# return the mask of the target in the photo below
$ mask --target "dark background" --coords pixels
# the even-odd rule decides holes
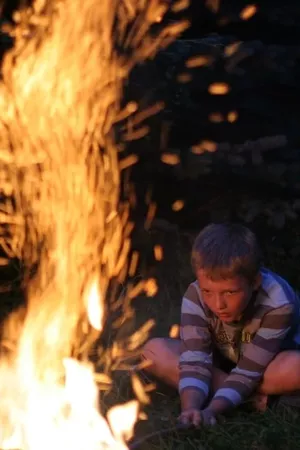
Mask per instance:
[[[248,20],[241,20],[241,11],[252,2],[240,1],[192,0],[189,9],[180,15],[168,14],[162,26],[182,18],[189,18],[191,25],[176,42],[158,54],[155,59],[135,68],[125,88],[123,101],[136,100],[142,110],[163,99],[165,106],[163,111],[144,121],[151,131],[143,138],[129,143],[125,152],[138,154],[140,162],[130,170],[139,201],[133,213],[137,225],[133,238],[133,246],[152,256],[152,240],[143,226],[148,207],[145,203],[145,196],[151,186],[153,200],[159,206],[152,229],[172,230],[177,227],[181,230],[198,230],[210,221],[239,220],[252,226],[262,239],[275,243],[279,249],[286,248],[289,253],[292,248],[296,259],[300,251],[295,243],[298,238],[298,214],[300,207],[300,161],[299,156],[300,134],[299,82],[300,68],[300,3],[295,0],[257,1],[257,13]],[[13,13],[22,3],[16,0],[2,1],[2,21],[12,21]],[[204,140],[214,141],[217,151],[195,155],[190,149]],[[228,95],[209,95],[208,88],[214,82],[226,83],[231,87]],[[186,67],[186,60],[199,55],[208,57],[209,65],[192,69]],[[164,164],[160,159],[165,152],[178,156],[178,165]],[[0,38],[2,55],[13,42],[3,33]],[[2,270],[2,278],[7,281],[16,275],[15,270],[10,267]],[[178,212],[173,212],[172,203],[179,199],[184,201],[184,208]],[[128,123],[123,123],[115,130],[120,141]],[[237,120],[231,124],[227,115],[233,111],[237,113]],[[191,78],[187,84],[177,80],[182,74]],[[237,51],[229,56],[228,49],[239,42]],[[218,117],[217,123],[212,117]]]

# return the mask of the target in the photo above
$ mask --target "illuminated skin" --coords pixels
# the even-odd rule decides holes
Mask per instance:
[[[203,300],[209,309],[224,322],[229,323],[240,319],[243,312],[247,306],[251,298],[253,291],[259,287],[261,280],[261,276],[258,274],[253,284],[250,284],[243,276],[237,276],[233,278],[227,279],[213,280],[208,277],[203,269],[201,269],[196,272],[197,279],[201,290]]]

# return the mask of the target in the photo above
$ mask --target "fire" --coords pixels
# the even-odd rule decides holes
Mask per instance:
[[[112,408],[110,410],[108,413],[108,420],[115,437],[121,442],[127,441],[131,439],[133,435],[133,428],[137,417],[138,409],[138,401],[131,401],[124,405],[119,405]]]
[[[39,383],[38,380],[32,379],[30,396],[22,387],[17,391],[8,392],[8,386],[13,385],[14,379],[7,379],[5,388],[1,386],[2,401],[1,410],[3,414],[5,406],[12,413],[9,424],[6,416],[1,428],[1,449],[20,448],[38,450],[42,444],[46,450],[52,450],[54,445],[59,448],[74,448],[80,450],[87,448],[97,450],[101,448],[126,449],[125,439],[132,437],[132,432],[138,413],[138,401],[132,401],[127,404],[113,408],[108,415],[108,422],[100,415],[98,407],[98,389],[94,381],[93,371],[92,367],[86,366],[73,359],[64,359],[65,371],[65,384]],[[24,410],[12,410],[13,402],[24,407]],[[6,373],[8,377],[16,374],[16,370]],[[1,380],[3,382],[3,367]],[[14,388],[19,386],[15,383]]]
[[[136,105],[131,104],[122,112],[120,106],[123,82],[135,64],[153,56],[158,49],[166,45],[185,27],[187,23],[172,23],[156,34],[148,31],[167,11],[166,3],[155,0],[36,0],[31,9],[24,10],[15,15],[18,24],[10,31],[15,40],[14,48],[4,56],[0,86],[0,179],[5,181],[0,188],[0,194],[4,196],[0,219],[0,244],[9,256],[16,256],[23,262],[26,305],[9,317],[3,329],[0,358],[0,448],[30,450],[77,450],[124,449],[138,417],[139,405],[137,400],[115,407],[104,417],[101,410],[95,369],[89,361],[89,348],[105,325],[106,296],[113,279],[123,284],[126,277],[130,244],[129,202],[120,200],[120,172],[138,160],[136,156],[119,160],[112,130],[116,122],[136,111]],[[157,291],[154,279],[133,288],[124,301],[116,300],[113,307],[122,306],[124,317],[131,314],[130,302],[143,288],[151,296]],[[148,322],[127,341],[128,349],[134,353],[153,325]],[[124,356],[124,345],[114,342],[111,353],[102,355],[108,368],[110,360],[116,366],[115,356]]]
[[[90,324],[92,325],[95,330],[101,331],[103,324],[103,318],[104,312],[98,288],[98,281],[96,277],[92,283],[88,290],[87,299],[87,312]]]

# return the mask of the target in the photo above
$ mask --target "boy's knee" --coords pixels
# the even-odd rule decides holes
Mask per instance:
[[[146,360],[152,362],[154,365],[159,358],[160,360],[160,356],[162,352],[164,346],[163,343],[164,339],[162,338],[154,338],[147,341],[142,350],[142,357]]]
[[[273,393],[273,387],[281,387],[283,392],[287,391],[286,385],[291,386],[290,390],[299,389],[298,385],[300,385],[300,352],[291,350],[292,351],[284,351],[278,354],[274,359],[269,365],[266,370],[263,378],[261,386],[261,390],[265,393]]]
[[[148,363],[144,370],[172,386],[177,388],[178,382],[178,363],[180,348],[180,341],[175,339],[163,338],[153,338],[145,344],[142,350],[142,356]]]
[[[287,373],[291,373],[291,371],[296,372],[300,374],[300,351],[288,350],[282,352],[278,354],[269,366],[269,368],[273,369],[273,371],[280,372],[283,374]]]
[[[278,365],[283,368],[283,372],[287,374],[292,374],[298,378],[300,378],[300,351],[296,350],[298,351],[285,351],[278,355]]]

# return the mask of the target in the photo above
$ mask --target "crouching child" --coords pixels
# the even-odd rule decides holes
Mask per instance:
[[[197,425],[203,424],[214,424],[218,415],[223,414],[239,405],[252,396],[260,408],[265,407],[270,397],[277,396],[300,405],[300,370],[300,301],[296,293],[285,280],[262,265],[261,252],[255,235],[247,228],[238,224],[211,224],[202,230],[194,242],[191,259],[196,281],[190,284],[182,300],[180,339],[156,338],[147,342],[143,350],[143,357],[151,362],[148,370],[157,377],[172,386],[178,388],[181,401],[181,423]]]

